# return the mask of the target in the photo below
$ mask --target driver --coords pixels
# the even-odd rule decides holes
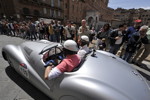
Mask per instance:
[[[63,51],[66,58],[65,59],[64,58],[62,62],[55,67],[53,66],[55,65],[50,64],[50,65],[46,67],[45,71],[44,78],[50,80],[57,77],[61,74],[65,72],[71,72],[74,68],[78,66],[81,60],[79,56],[77,54],[78,50],[77,43],[75,41],[71,40],[67,40],[65,41],[63,47],[64,45]]]

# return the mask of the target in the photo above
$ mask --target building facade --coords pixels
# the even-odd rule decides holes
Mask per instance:
[[[80,24],[82,19],[85,18],[85,12],[86,14],[85,7],[85,3],[80,1],[81,0],[64,0],[64,22],[67,22],[68,20],[73,22],[77,24]]]
[[[93,25],[106,23],[107,22],[111,23],[113,10],[110,8],[108,8],[108,4],[109,0],[0,0],[0,18],[3,18],[13,20],[38,20],[39,18],[43,18],[50,19],[59,20],[63,22],[64,23],[68,21],[69,20],[79,25],[81,24],[81,20],[84,19],[86,19],[87,20],[89,25]],[[93,19],[92,21],[91,23],[91,19]]]
[[[5,15],[7,19],[8,18],[9,18],[21,20],[28,19],[37,20],[39,18],[47,18],[51,19],[52,17],[52,19],[63,20],[63,0],[1,0],[2,2],[3,7],[1,7],[5,10],[1,10],[4,12],[0,12],[2,14],[0,15]],[[8,6],[3,6],[6,5]]]
[[[12,5],[13,3],[13,1],[11,0],[8,2],[8,0],[0,0],[0,19],[6,19],[7,17],[11,17],[14,13],[14,6]]]
[[[139,10],[141,14],[140,13],[140,18],[142,21],[143,25],[147,25],[150,26],[150,10],[139,9]]]
[[[113,18],[113,9],[109,8],[108,5],[109,0],[89,0],[87,4],[86,10],[87,8],[86,18],[90,27],[90,28],[95,27],[95,28],[98,32],[99,30],[105,23],[110,23],[110,25]]]
[[[128,9],[118,8],[114,10],[114,18],[116,21],[115,20],[113,26],[116,27],[120,24],[122,23],[126,23],[129,27],[130,26],[134,24],[134,20],[139,19],[143,20],[142,21],[142,24],[145,25],[146,25],[150,26],[150,10],[146,10],[141,8],[139,9]]]

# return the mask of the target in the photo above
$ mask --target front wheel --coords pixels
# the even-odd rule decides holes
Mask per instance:
[[[12,61],[11,61],[9,56],[4,52],[2,54],[4,59],[8,62],[9,66],[13,67]]]
[[[2,52],[2,55],[5,60],[8,61],[7,56],[5,52]]]

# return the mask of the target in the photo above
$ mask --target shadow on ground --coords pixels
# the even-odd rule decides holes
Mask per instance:
[[[7,75],[8,75],[9,78],[13,81],[21,88],[29,95],[35,100],[53,100],[51,99],[39,90],[27,81],[15,71],[12,67],[8,66],[5,70]]]

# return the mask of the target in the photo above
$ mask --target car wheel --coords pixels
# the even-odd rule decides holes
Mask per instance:
[[[4,58],[7,62],[7,59],[8,61],[7,56],[5,52],[2,52],[3,59]]]
[[[7,56],[5,52],[3,55],[4,59],[8,62],[9,66],[13,67],[12,61],[11,61],[9,56],[8,55]]]

